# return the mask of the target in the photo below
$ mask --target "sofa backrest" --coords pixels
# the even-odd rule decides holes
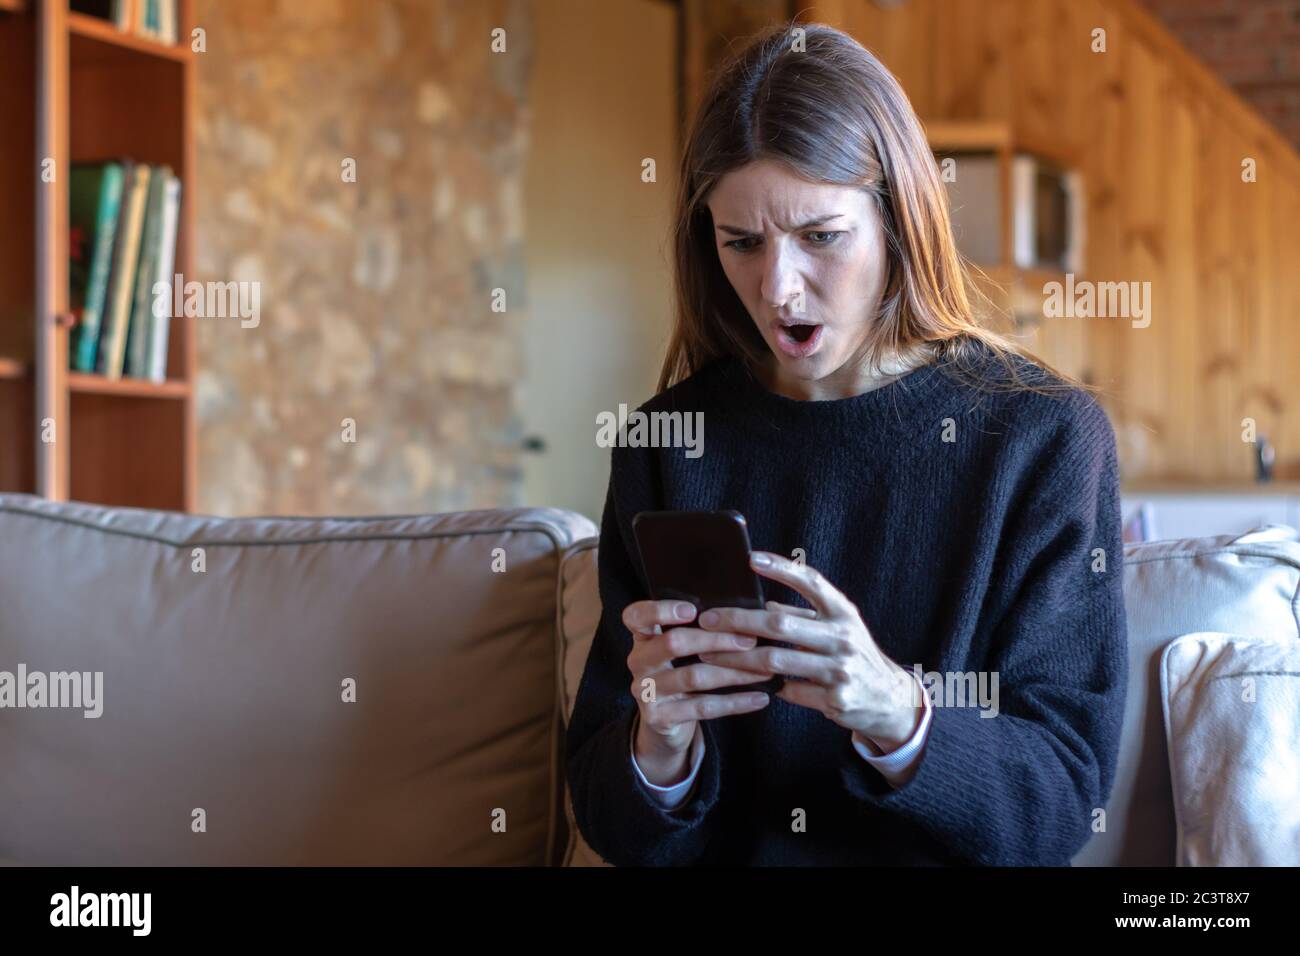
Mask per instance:
[[[47,501],[24,495],[0,495],[0,672],[102,674],[101,716],[87,718],[83,708],[0,709],[0,860],[27,864],[373,864],[540,865],[557,861],[564,846],[559,738],[561,562],[568,548],[597,530],[581,515],[549,508],[486,510],[427,516],[356,518],[215,518]]]
[[[600,612],[596,526],[581,514],[544,507],[400,517],[222,519],[0,495],[0,674],[102,673],[102,716],[85,718],[85,708],[0,708],[0,862],[39,864],[602,864],[573,828],[563,774],[561,724],[570,714]],[[1121,755],[1106,824],[1075,857],[1075,865],[1173,865],[1175,825],[1157,681],[1160,650],[1181,633],[1217,631],[1299,639],[1300,542],[1292,528],[1270,526],[1242,535],[1127,545],[1124,566],[1131,674]]]

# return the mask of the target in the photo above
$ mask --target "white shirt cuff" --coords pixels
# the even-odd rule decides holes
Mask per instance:
[[[704,744],[702,731],[698,723],[691,747],[691,769],[687,777],[680,783],[666,787],[654,785],[646,779],[635,759],[634,744],[640,713],[633,722],[629,748],[633,767],[640,781],[650,792],[652,799],[665,810],[674,810],[685,804],[688,800],[704,756]]]
[[[932,715],[932,708],[928,692],[916,679],[913,673],[912,678],[920,688],[924,711],[921,721],[911,737],[898,748],[887,754],[875,755],[869,747],[859,741],[858,734],[854,733],[852,741],[855,750],[884,776],[889,783],[896,788],[907,782],[920,758],[926,739]]]

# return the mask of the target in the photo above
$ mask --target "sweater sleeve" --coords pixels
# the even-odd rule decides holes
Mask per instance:
[[[601,526],[598,555],[598,578],[602,612],[578,691],[566,739],[566,770],[576,823],[587,843],[611,865],[684,866],[699,863],[708,845],[720,792],[720,752],[715,734],[708,721],[700,721],[705,751],[692,797],[680,807],[670,811],[659,805],[651,791],[641,783],[627,744],[639,709],[632,695],[632,675],[626,663],[634,639],[622,622],[623,609],[631,602],[649,598],[640,576],[630,521],[638,510],[655,510],[648,476],[636,469],[650,466],[643,450],[614,447],[611,474]]]
[[[1128,675],[1117,460],[1113,428],[1090,397],[1081,411],[1064,424],[1035,474],[1030,472],[1022,504],[1009,511],[987,601],[993,610],[988,659],[967,661],[967,668],[997,676],[997,715],[974,706],[936,706],[924,750],[911,781],[894,790],[852,750],[846,733],[840,772],[847,790],[864,803],[907,819],[949,848],[959,862],[983,865],[1067,865],[1090,836],[1094,814],[1109,798],[1115,772]]]

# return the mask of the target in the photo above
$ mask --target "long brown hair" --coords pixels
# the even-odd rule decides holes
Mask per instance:
[[[875,201],[887,244],[887,275],[878,316],[863,345],[863,358],[874,373],[891,351],[902,357],[929,350],[936,360],[968,374],[976,367],[978,342],[984,342],[1006,369],[1012,387],[1038,391],[1091,388],[1060,372],[1013,341],[976,323],[966,289],[978,290],[956,248],[951,229],[946,192],[922,127],[898,81],[874,55],[845,33],[823,24],[787,22],[766,29],[716,71],[691,124],[681,161],[675,228],[675,322],[658,383],[660,393],[719,356],[738,355],[754,373],[770,351],[722,270],[706,199],[723,174],[760,159],[777,160],[808,181],[865,188]],[[1012,355],[1029,359],[1060,379],[1025,383],[1017,373]]]

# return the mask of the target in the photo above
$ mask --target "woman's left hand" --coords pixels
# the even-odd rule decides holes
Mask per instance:
[[[797,608],[769,600],[766,609],[716,608],[699,616],[696,626],[709,631],[768,638],[796,645],[792,648],[761,645],[753,650],[700,654],[701,659],[714,664],[805,678],[786,682],[776,696],[790,703],[813,708],[885,753],[894,751],[912,736],[924,713],[920,686],[911,673],[884,655],[868,630],[856,606],[815,569],[769,552],[752,552],[751,565],[757,573],[790,587],[808,600],[813,609]]]

